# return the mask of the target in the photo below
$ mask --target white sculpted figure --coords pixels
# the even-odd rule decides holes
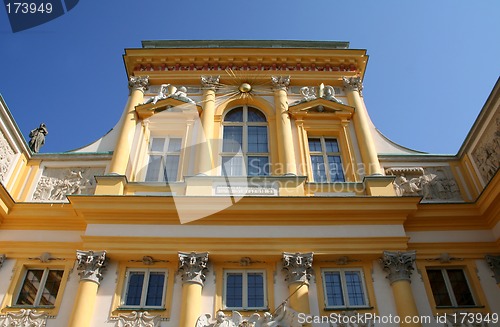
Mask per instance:
[[[160,89],[157,95],[149,99],[145,102],[142,104],[146,104],[151,103],[155,104],[159,101],[167,98],[168,96],[168,86],[169,88],[170,84],[162,84],[160,87]]]

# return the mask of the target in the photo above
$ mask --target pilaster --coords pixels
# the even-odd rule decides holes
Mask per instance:
[[[283,255],[283,270],[286,274],[285,280],[288,284],[290,297],[289,298],[291,307],[298,312],[306,313],[310,313],[309,298],[309,283],[313,270],[312,272],[313,253],[285,253]]]

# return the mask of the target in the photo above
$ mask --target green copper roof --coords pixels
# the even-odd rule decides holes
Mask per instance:
[[[287,40],[148,40],[146,41],[142,41],[143,48],[300,48],[323,49],[349,49],[349,42],[337,41],[309,41]]]

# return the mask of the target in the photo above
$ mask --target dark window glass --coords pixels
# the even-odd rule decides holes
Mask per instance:
[[[264,114],[259,110],[255,108],[250,108],[252,107],[248,108],[248,122],[266,122],[267,120]]]
[[[25,278],[17,299],[16,305],[51,306],[54,305],[61,283],[64,270],[35,269],[31,269],[27,270]]]
[[[129,272],[130,276],[129,275],[128,286],[125,304],[131,306],[129,305],[136,306],[140,306],[141,302],[142,293],[144,280],[144,272]]]
[[[248,298],[248,307],[253,307],[255,308],[264,306],[264,282],[262,273],[248,273],[247,276]]]
[[[148,286],[146,301],[146,306],[161,306],[163,299],[163,291],[165,283],[165,273],[161,272],[150,272]]]
[[[224,120],[224,121],[229,122],[243,122],[243,108],[237,108],[230,111],[225,115]]]
[[[243,296],[243,278],[242,274],[238,273],[228,273],[226,277],[227,277],[226,286],[226,307],[232,307],[239,308],[243,306],[242,300]]]
[[[328,306],[344,306],[344,298],[342,288],[340,272],[325,272],[324,276],[325,280],[325,286],[327,298],[327,302]]]

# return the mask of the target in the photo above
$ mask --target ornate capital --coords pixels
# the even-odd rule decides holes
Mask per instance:
[[[117,327],[121,326],[132,327],[160,327],[160,316],[156,315],[150,315],[147,311],[141,312],[132,311],[129,315],[124,314],[120,314],[118,318],[117,322],[115,326]]]
[[[391,284],[396,281],[402,280],[406,280],[410,281],[411,274],[413,269],[413,264],[416,258],[416,251],[400,252],[396,252],[384,251],[383,255],[384,256],[380,259],[384,269],[389,273],[387,277]]]
[[[5,254],[0,254],[0,268],[2,267],[3,263],[4,262],[6,257]]]
[[[202,89],[208,90],[207,89],[215,91],[219,85],[220,74],[219,76],[204,75],[202,76],[201,77],[201,81]]]
[[[494,276],[493,276],[495,279],[497,284],[499,284],[500,282],[500,256],[486,255],[485,258],[494,274]]]
[[[343,78],[343,82],[344,86],[347,90],[354,91],[359,91],[360,95],[362,94],[363,84],[360,76],[346,77],[345,76],[341,78]]]
[[[20,326],[41,327],[45,327],[48,317],[47,313],[41,312],[37,312],[36,310],[28,309],[20,309],[20,312],[7,312],[6,317],[2,326]]]
[[[287,274],[285,279],[289,284],[294,283],[304,283],[308,284],[312,273],[313,253],[289,253],[283,252],[283,270]]]
[[[107,261],[106,255],[106,251],[100,251],[96,252],[92,251],[85,251],[77,250],[77,257],[79,274],[81,279],[81,281],[86,280],[96,282],[98,285],[102,279],[102,274],[106,265]]]
[[[136,89],[138,89],[144,92],[144,91],[148,89],[149,85],[149,76],[130,76],[129,79],[129,87],[131,90]]]
[[[179,252],[179,267],[178,272],[181,274],[183,283],[197,283],[203,286],[206,278],[206,274],[208,271],[207,265],[208,263],[208,252],[201,253],[197,253],[193,252],[189,253]]]
[[[286,90],[290,83],[290,76],[271,76],[271,80],[272,86],[274,90]]]

